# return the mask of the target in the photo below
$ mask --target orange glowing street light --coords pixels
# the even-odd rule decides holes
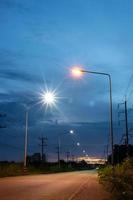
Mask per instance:
[[[71,72],[72,76],[76,78],[80,78],[83,74],[82,69],[79,67],[73,67],[71,70]]]
[[[113,139],[114,141],[113,136],[113,111],[112,106],[113,108],[112,103],[112,82],[111,75],[107,73],[101,72],[92,71],[88,70],[84,70],[83,68],[79,67],[74,67],[72,68],[71,69],[71,73],[73,77],[77,78],[81,78],[83,74],[83,73],[92,74],[100,75],[105,76],[108,78],[109,88],[109,101],[110,105],[109,110],[110,128],[110,141],[112,154],[111,158],[112,166],[114,163],[114,159],[113,146],[114,142]]]

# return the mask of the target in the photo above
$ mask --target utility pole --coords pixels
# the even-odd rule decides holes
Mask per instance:
[[[60,151],[61,145],[60,134],[58,137],[58,145],[57,149],[58,157],[58,163],[60,169],[60,153],[61,149]]]
[[[47,137],[40,137],[39,139],[41,142],[40,147],[41,145],[41,160],[44,161],[44,151],[44,147],[47,147]],[[45,158],[46,161],[46,157]],[[46,153],[45,155],[46,156]]]
[[[109,161],[108,160],[108,149],[109,145],[108,144],[104,146],[104,156],[105,160]]]
[[[56,147],[57,151],[58,163],[59,169],[60,167],[60,150],[59,145]]]
[[[76,161],[75,160],[75,157],[76,156],[72,155],[72,162]]]
[[[67,164],[69,161],[70,152],[68,151],[66,152]]]
[[[129,137],[128,124],[128,116],[127,105],[127,101],[125,97],[125,119],[126,133],[126,139],[127,153],[127,158],[129,155]]]
[[[28,110],[26,110],[25,115],[25,137],[24,150],[24,171],[26,171],[27,163],[27,153],[28,139],[28,121],[29,115]]]
[[[125,99],[125,119],[126,133],[126,144],[128,148],[129,143],[129,139],[128,126],[128,116],[127,105],[127,101]]]
[[[120,103],[118,106],[119,109],[120,107],[120,105],[124,105],[124,111],[119,111],[118,115],[119,114],[124,114],[125,128],[125,136],[126,140],[125,138],[125,144],[127,148],[127,158],[129,155],[129,136],[128,121],[128,116],[127,103],[126,96],[125,99],[124,103]]]

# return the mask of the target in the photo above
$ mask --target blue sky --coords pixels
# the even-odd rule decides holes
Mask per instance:
[[[8,117],[7,121],[16,121],[12,125],[8,126],[6,130],[1,130],[2,134],[1,139],[3,142],[10,141],[10,138],[5,139],[4,132],[13,132],[18,135],[19,130],[23,133],[24,117],[24,109],[19,105],[23,103],[27,104],[32,101],[38,99],[38,94],[46,85],[50,88],[54,88],[58,86],[58,95],[62,97],[58,103],[58,109],[46,112],[43,112],[43,108],[39,106],[33,109],[31,119],[31,124],[39,133],[40,121],[51,122],[49,126],[57,121],[61,124],[68,124],[67,128],[63,126],[62,131],[67,130],[71,127],[73,123],[81,122],[96,123],[108,123],[108,84],[107,80],[97,76],[87,75],[81,80],[73,80],[69,73],[70,66],[79,65],[87,69],[109,73],[112,75],[113,91],[114,121],[116,121],[116,106],[122,99],[127,87],[129,80],[132,75],[133,67],[132,55],[133,49],[133,28],[132,24],[133,18],[133,4],[132,0],[58,0],[30,0],[32,1],[24,0],[0,0],[0,72],[1,76],[0,83],[0,92],[1,112],[6,112]],[[79,131],[80,140],[84,143],[87,138],[87,135],[90,130],[88,126],[83,132]],[[53,136],[50,128],[48,132],[51,142],[53,137],[57,135],[56,126]],[[95,142],[107,143],[107,138],[100,141],[100,137],[96,137]],[[132,95],[130,95],[129,107],[132,107]],[[118,141],[118,135],[122,135],[115,129],[116,139]],[[132,92],[132,81],[128,93]],[[107,130],[103,127],[103,132],[107,135]],[[97,154],[94,148],[91,153]],[[94,134],[89,133],[92,140]],[[98,127],[94,132],[98,134]],[[17,125],[17,129],[13,130]]]

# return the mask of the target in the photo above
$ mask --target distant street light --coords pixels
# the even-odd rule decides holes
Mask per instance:
[[[80,146],[80,144],[81,143],[77,142],[77,146]]]
[[[59,169],[60,167],[60,156],[61,142],[61,136],[66,135],[68,134],[66,133],[62,133],[64,134],[59,134],[58,137],[58,159]],[[69,134],[73,135],[74,134],[74,130],[69,130]]]
[[[70,132],[69,130],[70,134],[74,134],[74,130],[70,130]]]
[[[112,84],[111,75],[107,73],[98,72],[86,70],[83,69],[78,67],[73,67],[71,70],[72,75],[76,78],[80,78],[83,74],[83,73],[87,73],[101,75],[106,76],[108,77],[109,85],[109,95],[110,107],[110,111],[109,115],[110,119],[110,139],[111,141],[110,140],[112,154],[111,157],[111,161],[112,165],[114,164],[114,160],[113,145],[114,144],[113,137],[113,118],[112,103]]]

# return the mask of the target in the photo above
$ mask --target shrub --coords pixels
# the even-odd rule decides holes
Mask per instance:
[[[113,199],[120,200],[133,200],[133,159],[127,159],[125,162],[120,165],[116,165],[115,167],[110,166],[106,166],[105,168],[99,170],[99,173],[100,181],[104,186],[106,189],[106,190],[110,192]]]
[[[23,174],[22,173],[22,165],[21,164],[13,163],[4,163],[0,164],[0,177],[11,176],[15,176]]]

